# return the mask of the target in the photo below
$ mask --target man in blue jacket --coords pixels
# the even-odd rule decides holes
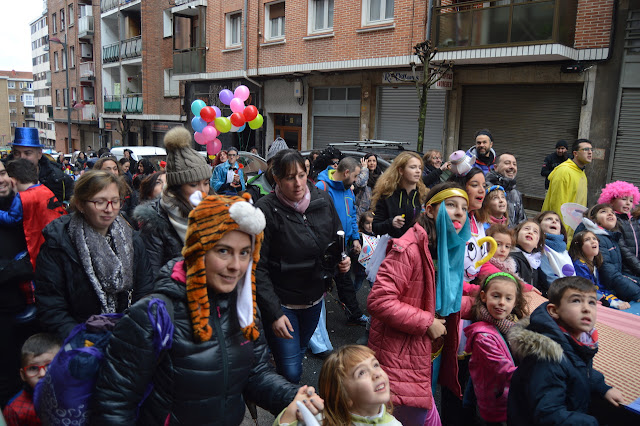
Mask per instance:
[[[238,150],[234,147],[232,147],[227,150],[228,161],[220,164],[214,169],[210,180],[210,185],[218,194],[235,195],[245,190],[245,182],[242,169],[237,161],[238,157]]]
[[[354,252],[358,254],[361,250],[355,205],[355,196],[351,188],[360,172],[361,167],[357,160],[351,157],[345,157],[338,163],[337,170],[330,166],[318,175],[317,187],[328,192],[332,199],[345,233],[345,242],[351,245]],[[359,308],[353,284],[351,280],[350,271],[344,274],[339,273],[334,277],[340,300],[346,305],[349,325],[365,325],[368,319]]]

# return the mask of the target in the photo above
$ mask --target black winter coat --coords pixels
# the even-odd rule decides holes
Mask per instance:
[[[415,224],[415,221],[422,210],[422,204],[420,200],[420,195],[417,190],[413,190],[408,195],[405,189],[398,189],[386,199],[379,199],[374,207],[373,205],[374,215],[372,229],[374,234],[379,235],[389,234],[393,238],[399,238],[410,228]],[[404,215],[405,219],[405,225],[401,228],[395,228],[392,224],[394,217],[399,215]]]
[[[425,185],[429,188],[431,188],[437,184],[441,182],[441,176],[443,172],[440,168],[436,168],[429,164],[425,164],[422,178]]]
[[[45,331],[57,334],[64,339],[77,324],[84,322],[92,315],[101,313],[101,306],[97,296],[82,265],[75,247],[69,236],[69,225],[72,215],[65,215],[53,221],[43,229],[45,239],[38,256],[35,280],[36,298],[39,320]],[[133,232],[134,260],[132,303],[139,300],[152,290],[152,275],[144,245],[138,234]],[[118,302],[118,312],[123,312],[128,306],[128,294],[124,291]]]
[[[327,247],[336,237],[336,231],[343,229],[330,195],[307,183],[312,197],[305,214],[300,214],[285,206],[279,201],[274,192],[261,198],[256,204],[263,212],[266,218],[266,225],[260,258],[256,271],[257,301],[265,322],[268,326],[283,315],[280,303],[301,305],[309,304],[321,298],[326,289],[321,261]]]
[[[640,225],[636,219],[630,218],[625,214],[621,213],[616,213],[618,226],[618,230],[620,231],[622,238],[621,240],[624,244],[623,261],[623,272],[634,275],[640,276]]]
[[[548,313],[546,309],[548,302],[544,302],[531,314],[530,321],[526,318],[518,322],[509,332],[507,337],[512,354],[518,365],[511,381],[508,402],[508,422],[509,426],[530,425],[555,425],[598,426],[598,421],[588,413],[592,392],[603,396],[611,388],[605,383],[603,374],[592,368],[592,362],[597,350],[576,344],[573,340],[565,335]]]
[[[149,297],[132,306],[114,330],[94,392],[91,419],[92,425],[163,425],[168,416],[170,425],[240,425],[245,414],[245,398],[274,413],[281,411],[293,400],[298,388],[276,373],[269,363],[269,353],[261,326],[259,339],[254,342],[247,341],[242,334],[235,308],[237,292],[215,295],[210,291],[211,313],[209,323],[214,331],[210,341],[199,343],[194,342],[184,277],[184,263],[178,258],[164,266],[156,283],[155,293],[160,293],[172,300],[174,332],[171,350],[157,357],[154,353],[154,331],[148,316]],[[153,389],[136,416],[137,406],[142,399],[149,383],[153,383]]]
[[[573,157],[570,155],[564,157],[560,157],[554,152],[545,157],[543,165],[541,169],[541,176],[545,177],[545,189],[549,189],[550,182],[548,179],[549,174],[553,171],[555,167],[564,162],[569,158]]]
[[[133,219],[138,222],[141,236],[147,251],[149,261],[154,277],[158,274],[161,268],[170,260],[181,255],[184,242],[180,237],[170,222],[166,212],[160,203],[160,198],[148,203],[140,204],[134,209]]]
[[[48,160],[46,156],[43,156],[39,161],[38,165],[39,167],[39,182],[49,188],[60,201],[69,201],[73,193],[74,184],[74,180],[60,169],[57,164]]]

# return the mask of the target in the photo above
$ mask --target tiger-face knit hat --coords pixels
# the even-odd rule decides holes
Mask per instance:
[[[264,214],[250,203],[251,198],[249,194],[244,194],[243,197],[214,195],[205,197],[189,214],[185,245],[182,251],[187,269],[187,277],[186,282],[188,306],[190,313],[195,341],[200,342],[208,341],[212,336],[212,329],[209,324],[210,306],[204,258],[205,253],[213,248],[222,237],[228,232],[236,230],[250,235],[253,243],[253,255],[244,276],[240,278],[237,288],[237,309],[238,319],[244,336],[249,340],[255,340],[260,336],[256,322],[256,295],[255,272],[259,257],[266,222]]]

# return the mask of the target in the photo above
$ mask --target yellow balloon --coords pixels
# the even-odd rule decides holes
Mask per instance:
[[[231,124],[230,120],[226,117],[216,117],[214,121],[215,124],[215,128],[221,133],[226,133],[230,131],[231,129]]]
[[[489,243],[489,251],[485,257],[477,261],[474,266],[476,269],[478,268],[491,259],[494,255],[497,249],[497,242],[493,237],[487,236],[482,238],[477,241],[478,246],[481,247],[485,243]]]
[[[255,119],[249,122],[249,127],[254,130],[259,128],[262,126],[263,122],[263,116],[260,114],[258,114]]]

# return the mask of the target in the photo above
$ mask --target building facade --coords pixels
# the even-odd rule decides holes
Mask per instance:
[[[13,71],[0,71],[0,146],[6,146],[12,142],[15,134],[15,128],[20,127],[34,127],[35,123],[35,110],[33,86],[33,76],[31,72]]]
[[[48,26],[47,24],[48,16],[45,2],[45,9],[42,15],[30,23],[32,54],[33,78],[33,87],[35,111],[35,122],[34,126],[38,128],[40,143],[49,148],[55,148],[56,139],[55,134],[55,124],[53,120],[53,116],[51,92],[51,74],[49,56]]]

